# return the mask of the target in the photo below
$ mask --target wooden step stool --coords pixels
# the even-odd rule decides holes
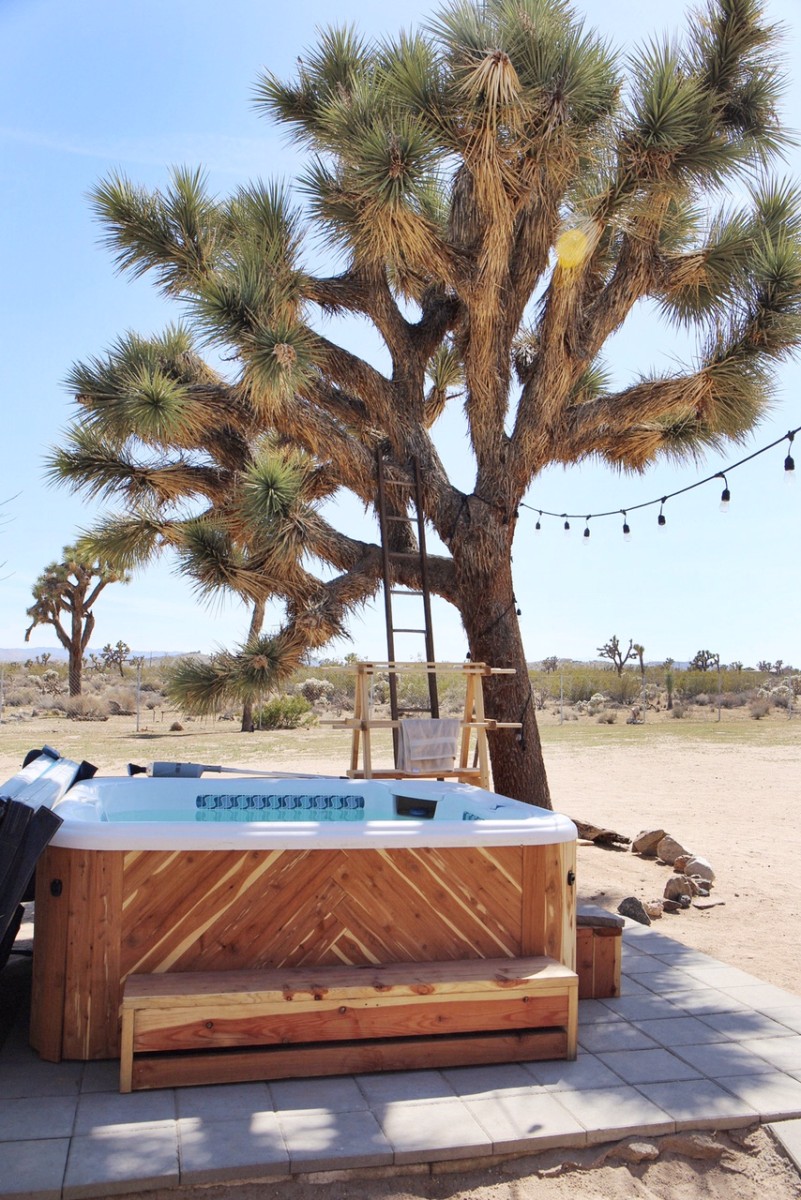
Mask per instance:
[[[548,957],[348,966],[321,966],[221,972],[171,973],[128,976],[123,993],[120,1091],[136,1089],[453,1065],[577,1057],[578,976],[562,964]]]
[[[579,979],[579,999],[615,997],[621,995],[621,969],[623,917],[594,905],[578,904],[576,919],[576,968]]]

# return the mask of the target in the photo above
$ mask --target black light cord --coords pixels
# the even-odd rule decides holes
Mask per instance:
[[[628,513],[660,504],[660,524],[666,524],[662,508],[667,501],[704,485],[715,479],[723,479],[727,492],[726,474],[749,462],[784,442],[788,441],[791,450],[794,436],[801,431],[800,425],[774,441],[721,470],[693,483],[649,501],[601,512],[586,514],[548,511],[521,501],[521,506],[535,512],[540,516],[556,517],[566,522],[571,518],[588,520],[592,518],[612,516]],[[794,460],[789,452],[785,461],[785,471],[794,471]]]

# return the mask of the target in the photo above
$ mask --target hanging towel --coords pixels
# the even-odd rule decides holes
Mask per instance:
[[[400,722],[398,758],[398,769],[409,774],[437,771],[452,771],[458,750],[458,743],[462,723],[460,719],[407,719]]]

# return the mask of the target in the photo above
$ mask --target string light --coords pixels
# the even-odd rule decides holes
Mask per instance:
[[[589,539],[590,533],[588,525],[589,519],[618,515],[623,515],[622,531],[625,540],[630,540],[631,534],[627,513],[659,504],[658,525],[663,527],[668,523],[663,509],[667,501],[717,479],[722,479],[724,483],[720,501],[721,511],[726,512],[731,499],[731,495],[726,474],[749,462],[784,442],[788,442],[787,452],[784,462],[784,480],[791,485],[795,478],[795,464],[792,452],[794,438],[801,430],[800,425],[779,438],[739,460],[727,466],[726,472],[719,471],[662,497],[629,506],[628,510],[620,508],[588,514],[584,519],[585,523],[584,537]],[[539,531],[542,527],[542,517],[557,517],[564,522],[563,528],[566,535],[570,530],[570,518],[582,519],[579,513],[560,513],[539,509],[523,502],[520,506],[537,512],[538,516],[535,529]]]
[[[632,536],[630,527],[628,523],[626,510],[621,510],[624,520],[622,528],[623,537],[625,541],[631,541]]]

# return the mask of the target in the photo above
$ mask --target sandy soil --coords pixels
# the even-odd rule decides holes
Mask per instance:
[[[712,896],[726,900],[723,906],[665,917],[655,926],[663,933],[801,995],[801,970],[797,953],[801,906],[801,873],[798,862],[799,790],[801,786],[801,745],[767,747],[678,743],[673,740],[637,746],[547,746],[546,755],[554,806],[571,816],[633,837],[642,829],[660,827],[712,862],[718,876]],[[592,1152],[565,1170],[554,1154],[452,1172],[325,1178],[202,1189],[205,1200],[358,1200],[416,1200],[631,1200],[635,1198],[736,1200],[801,1200],[801,1180],[763,1129],[744,1137],[720,1135],[716,1154],[703,1159],[658,1145],[659,1157],[634,1165]],[[579,845],[579,895],[613,909],[626,894],[646,899],[660,897],[670,868],[627,852]],[[4,755],[0,746],[0,779],[17,769],[17,759]],[[332,764],[303,758],[302,770],[330,771]],[[174,1193],[150,1193],[151,1200],[172,1200]]]

